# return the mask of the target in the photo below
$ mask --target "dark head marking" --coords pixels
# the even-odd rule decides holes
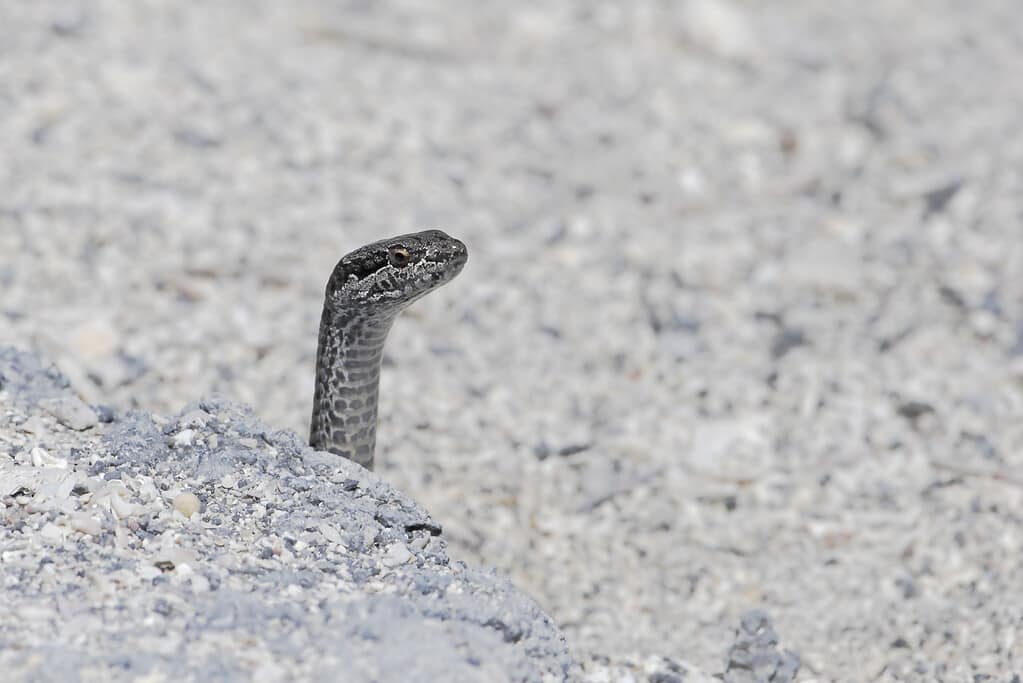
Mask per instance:
[[[341,259],[335,268],[327,285],[326,300],[333,310],[371,306],[380,313],[392,308],[401,309],[435,288],[449,281],[459,273],[467,260],[467,250],[463,243],[439,230],[428,230],[382,240],[357,249]]]

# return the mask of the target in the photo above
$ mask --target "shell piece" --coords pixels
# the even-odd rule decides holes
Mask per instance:
[[[175,510],[187,518],[191,518],[196,513],[200,511],[201,503],[198,497],[194,494],[190,492],[183,492],[174,497],[173,506]]]

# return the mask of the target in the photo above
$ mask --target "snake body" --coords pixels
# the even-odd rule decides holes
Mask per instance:
[[[380,371],[386,337],[396,317],[411,303],[455,277],[468,259],[464,243],[438,230],[428,230],[374,242],[345,255],[336,265],[327,283],[318,341],[314,397],[309,442],[312,447],[338,454],[373,470]]]

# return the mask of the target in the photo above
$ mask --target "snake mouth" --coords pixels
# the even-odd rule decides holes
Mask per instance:
[[[464,243],[438,230],[428,232],[437,240],[437,244],[431,246],[427,251],[422,263],[428,277],[426,281],[436,283],[435,286],[445,283],[459,274],[467,261],[468,255],[467,249]]]
[[[416,279],[416,288],[424,293],[448,282],[460,273],[467,259],[462,258],[443,261],[424,261],[421,266],[422,272]]]

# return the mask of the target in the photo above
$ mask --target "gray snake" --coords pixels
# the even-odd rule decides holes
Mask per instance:
[[[388,332],[399,313],[416,300],[454,278],[467,261],[467,249],[463,243],[438,230],[429,230],[382,240],[362,247],[342,257],[335,267],[327,283],[318,339],[314,397],[309,440],[311,446],[348,458],[372,470],[376,436],[379,381],[384,345]]]

